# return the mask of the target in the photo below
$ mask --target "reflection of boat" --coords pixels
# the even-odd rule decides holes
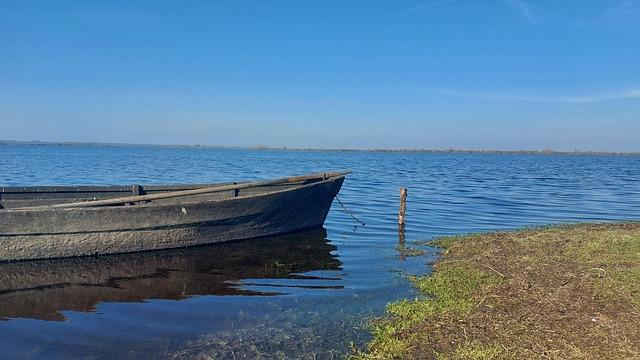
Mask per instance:
[[[177,300],[196,295],[276,295],[243,289],[238,283],[242,279],[286,278],[291,279],[319,279],[301,273],[319,270],[340,270],[341,263],[331,252],[337,248],[326,241],[326,230],[321,228],[299,233],[268,238],[189,248],[140,253],[8,263],[0,263],[0,318],[25,317],[48,320],[65,320],[60,310],[92,311],[99,302],[134,302],[149,299],[172,299]]]
[[[0,188],[0,261],[53,258],[166,249],[275,235],[322,226],[334,198],[340,190],[346,173],[323,173],[275,180],[246,183],[196,185],[143,186],[23,187]]]

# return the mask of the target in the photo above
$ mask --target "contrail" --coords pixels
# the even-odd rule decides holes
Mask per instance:
[[[442,1],[431,2],[423,4],[407,9],[401,13],[403,14],[401,15],[405,15],[413,12],[420,9],[426,8],[430,8],[440,6],[449,3],[457,1],[458,0],[440,0]]]
[[[538,102],[561,103],[590,103],[628,99],[640,99],[640,88],[636,88],[613,93],[592,95],[574,96],[524,96],[495,93],[473,92],[439,88],[414,88],[435,94],[479,99],[511,101]]]

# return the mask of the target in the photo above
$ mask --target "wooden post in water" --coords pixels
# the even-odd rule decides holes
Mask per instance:
[[[405,188],[401,188],[400,191],[400,205],[398,219],[398,225],[403,226],[404,226],[405,222],[406,203],[407,193],[407,189]]]
[[[400,254],[400,259],[405,261],[405,218],[406,206],[407,188],[400,188],[400,205],[398,219],[398,240],[399,238],[398,250]]]

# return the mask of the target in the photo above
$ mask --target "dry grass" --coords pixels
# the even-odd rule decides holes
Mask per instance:
[[[574,358],[578,359],[613,358],[640,358],[640,223],[586,224],[454,237],[436,240],[445,250],[433,276],[413,278],[413,281],[424,296],[412,301],[403,301],[389,305],[387,317],[373,323],[374,338],[365,351],[355,354],[354,358],[367,359],[414,358],[419,359],[539,359]]]

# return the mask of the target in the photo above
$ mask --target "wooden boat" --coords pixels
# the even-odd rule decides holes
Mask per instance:
[[[254,182],[190,185],[120,186],[0,187],[0,261],[58,258],[167,249],[276,235],[317,227],[323,224],[333,200],[339,191],[348,172],[333,172]]]

